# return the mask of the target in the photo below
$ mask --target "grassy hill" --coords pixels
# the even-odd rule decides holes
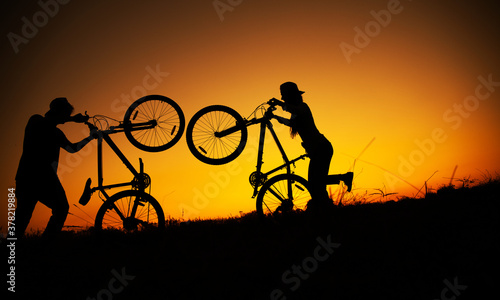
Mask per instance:
[[[16,294],[38,299],[286,299],[386,299],[455,299],[485,299],[490,295],[498,295],[500,239],[499,231],[500,209],[500,181],[493,181],[475,187],[456,189],[444,188],[422,199],[402,199],[397,202],[343,206],[319,216],[300,214],[280,223],[263,223],[251,215],[240,218],[182,223],[172,220],[165,233],[146,232],[130,234],[110,231],[98,236],[90,230],[76,233],[65,232],[62,240],[48,245],[35,236],[18,242],[16,253]]]

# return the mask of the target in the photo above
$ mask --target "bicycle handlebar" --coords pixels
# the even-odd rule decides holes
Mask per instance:
[[[68,121],[70,121],[78,123],[84,123],[88,121],[90,117],[88,115],[86,110],[84,115],[80,113],[72,116],[70,116]]]
[[[89,116],[86,111],[85,113],[86,121],[82,123],[87,125],[92,132],[92,130],[103,131],[107,131],[111,129],[111,130],[115,128],[119,128],[122,126],[121,122],[110,117],[108,117],[103,115],[99,115]],[[118,126],[112,126],[109,124],[109,120],[111,120],[120,123]],[[88,120],[92,119],[92,121]]]
[[[273,98],[268,101],[265,103],[269,105],[269,107],[266,111],[265,116],[270,118],[274,118],[276,117],[273,113],[273,111],[277,110],[277,107],[275,106],[281,106],[283,109],[284,104],[283,102],[275,98]]]
[[[276,106],[281,106],[283,109],[284,103],[284,102],[279,100],[275,98],[273,98],[269,100],[266,104],[270,105],[270,109],[271,107],[274,111],[276,108]]]

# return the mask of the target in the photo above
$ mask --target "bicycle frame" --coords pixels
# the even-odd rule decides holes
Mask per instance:
[[[141,158],[139,159],[140,165],[139,173],[129,161],[110,137],[110,134],[124,132],[125,126],[132,126],[128,124],[121,124],[118,126],[113,126],[106,130],[100,130],[98,133],[98,154],[97,158],[98,162],[98,183],[96,187],[91,188],[92,193],[98,190],[103,194],[106,200],[111,197],[105,191],[109,189],[135,185],[134,180],[124,183],[105,185],[103,184],[104,180],[103,175],[103,142],[104,140],[130,171],[133,175],[134,179],[138,179],[138,185],[140,190],[144,191],[145,187],[141,179],[145,173],[143,172],[144,166]],[[156,121],[152,121],[148,122],[135,124],[127,130],[134,131],[152,128],[156,125]]]
[[[272,105],[261,118],[254,118],[250,120],[246,120],[245,124],[241,124],[214,134],[218,137],[222,137],[240,130],[241,126],[248,127],[255,124],[260,124],[260,130],[259,145],[256,170],[256,181],[257,183],[267,179],[268,175],[272,174],[286,167],[287,174],[292,174],[291,165],[297,161],[309,156],[306,153],[294,159],[289,160],[280,142],[271,122],[273,115],[268,113],[275,109]],[[269,130],[281,154],[285,163],[265,173],[261,172],[263,161],[264,144],[266,132],[266,128]],[[252,198],[256,197],[259,190],[259,184],[255,184],[254,190]],[[290,181],[288,185],[292,185]]]

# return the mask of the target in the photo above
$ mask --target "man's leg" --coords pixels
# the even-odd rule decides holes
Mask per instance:
[[[35,195],[33,195],[28,192],[30,189],[27,185],[16,183],[16,193],[17,203],[15,213],[15,221],[16,237],[20,238],[24,235],[26,230],[28,226],[34,210],[36,206],[37,200],[35,200]]]
[[[56,235],[61,231],[63,227],[69,211],[69,206],[67,198],[64,190],[58,179],[57,182],[53,182],[49,187],[50,193],[45,193],[44,197],[40,200],[43,204],[52,209],[52,214],[46,227],[43,234],[44,237],[51,237]]]

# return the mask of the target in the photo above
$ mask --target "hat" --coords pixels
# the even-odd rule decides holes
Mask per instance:
[[[293,82],[286,82],[282,84],[281,83],[280,90],[282,95],[293,95],[300,94],[300,95],[304,93],[304,91],[300,91],[298,88],[297,84],[296,84]]]
[[[51,111],[58,112],[67,112],[72,113],[74,109],[72,105],[68,102],[67,98],[63,97],[58,97],[51,101],[50,106],[49,106]]]

